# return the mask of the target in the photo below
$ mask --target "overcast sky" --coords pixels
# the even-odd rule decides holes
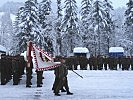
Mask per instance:
[[[112,3],[114,8],[116,8],[126,6],[126,3],[130,0],[110,0]],[[27,0],[0,0],[0,6],[1,6],[8,1],[21,2],[25,2]],[[75,0],[80,3],[82,1],[80,0]],[[42,0],[37,0],[40,1]],[[52,0],[54,1],[56,0]]]

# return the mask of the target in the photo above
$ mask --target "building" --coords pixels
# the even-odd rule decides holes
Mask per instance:
[[[89,58],[90,56],[89,50],[85,47],[75,47],[73,51],[74,56],[83,56]]]
[[[124,56],[124,51],[123,47],[110,47],[109,50],[109,56],[112,57],[120,57]]]

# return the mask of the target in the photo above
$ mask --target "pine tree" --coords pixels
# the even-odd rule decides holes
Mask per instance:
[[[62,55],[62,36],[61,32],[62,28],[61,30],[62,20],[62,15],[63,17],[62,13],[61,0],[57,0],[57,20],[55,24],[56,36],[56,55]]]
[[[20,8],[19,11],[20,9],[19,13],[20,11],[19,15],[20,13],[19,18],[20,16],[19,25],[19,26],[21,30],[16,36],[18,39],[18,41],[19,51],[22,52],[26,50],[27,44],[28,41],[31,40],[34,42],[36,42],[38,38],[34,38],[38,36],[36,35],[39,35],[39,30],[40,32],[38,24],[39,19],[37,15],[38,15],[37,12],[37,1],[35,0],[29,0],[25,2],[25,6]]]
[[[79,38],[79,32],[77,23],[78,21],[77,14],[77,10],[76,1],[74,0],[65,0],[65,5],[64,10],[65,8],[65,13],[62,26],[63,28],[64,33],[63,38],[63,44],[65,51],[62,52],[67,52],[67,54],[72,53],[73,48],[77,45],[79,45],[79,41],[77,40],[81,40],[77,38]]]
[[[112,17],[111,11],[113,10],[113,6],[111,4],[113,3],[109,1],[111,0],[104,0],[103,3],[105,15],[104,17],[106,24],[105,22],[104,31],[105,31],[103,35],[102,36],[102,40],[103,40],[102,44],[102,48],[103,46],[104,48],[103,52],[106,54],[108,54],[109,50],[109,48],[111,45],[112,47],[114,43],[111,43],[114,41],[115,42],[113,38],[117,38],[113,35],[115,35],[114,28],[115,30],[115,25],[113,20]]]
[[[50,17],[51,7],[51,1],[49,0],[43,0],[43,1],[39,3],[39,16],[40,22],[39,20],[41,27],[42,30],[41,31],[42,38],[41,36],[40,42],[42,43],[39,45],[47,51],[52,53],[53,51],[53,43],[51,35],[52,37],[51,29],[52,31],[52,25],[50,19],[51,21]]]
[[[24,11],[24,7],[20,7],[22,8],[19,8],[18,12],[17,12],[15,20],[13,24],[14,29],[13,32],[14,30],[13,35],[12,43],[13,43],[11,50],[11,54],[14,55],[21,53],[19,51],[20,46],[19,43],[21,39],[21,37],[16,36],[21,33],[21,19],[20,15],[21,17]]]
[[[82,3],[81,14],[81,22],[82,20],[80,28],[81,30],[80,34],[81,32],[82,34],[83,46],[87,47],[92,55],[94,55],[94,50],[95,52],[94,47],[95,49],[94,45],[95,41],[94,40],[94,33],[93,29],[94,31],[92,24],[93,20],[91,15],[92,11],[93,1],[91,0],[82,0],[81,5]]]
[[[10,17],[10,13],[4,13],[4,14],[1,19],[1,28],[0,32],[1,32],[0,44],[1,44],[7,48],[8,49],[12,48],[11,47],[11,39],[13,32],[13,28],[12,21]]]
[[[127,10],[125,12],[125,18],[126,16],[125,25],[125,33],[128,39],[132,44],[133,47],[133,0],[129,0],[129,2],[127,4]],[[130,47],[130,51],[133,52],[133,49],[131,48]]]
[[[94,28],[95,33],[94,40],[96,41],[95,44],[95,52],[96,52],[99,54],[97,55],[101,55],[101,37],[102,31],[104,28],[104,26],[106,22],[105,23],[106,20],[104,18],[105,14],[103,4],[104,3],[98,0],[96,0],[93,5],[92,17],[93,21],[93,25],[92,25]],[[97,51],[97,47],[98,49],[98,53]]]

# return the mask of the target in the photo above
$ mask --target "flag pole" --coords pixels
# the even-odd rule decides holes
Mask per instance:
[[[72,71],[80,77],[82,78],[84,77],[78,74],[78,73],[73,70]]]

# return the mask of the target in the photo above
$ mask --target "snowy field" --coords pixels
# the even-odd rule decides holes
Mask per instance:
[[[25,85],[25,75],[23,76],[23,80],[21,80],[20,85],[14,86],[12,85],[12,81],[8,83],[8,84],[4,86],[0,85],[0,100],[133,100],[133,71],[100,71],[80,70],[76,70],[76,72],[77,72],[84,77],[83,79],[79,77],[74,73],[71,71],[69,71],[68,79],[70,90],[70,91],[74,93],[74,95],[66,95],[66,93],[61,93],[61,96],[54,96],[53,91],[51,90],[54,80],[54,75],[53,71],[45,71],[44,74],[45,79],[43,81],[43,87],[39,88],[36,87],[36,74],[34,73],[32,81],[32,85],[33,84],[31,88],[26,88]]]

